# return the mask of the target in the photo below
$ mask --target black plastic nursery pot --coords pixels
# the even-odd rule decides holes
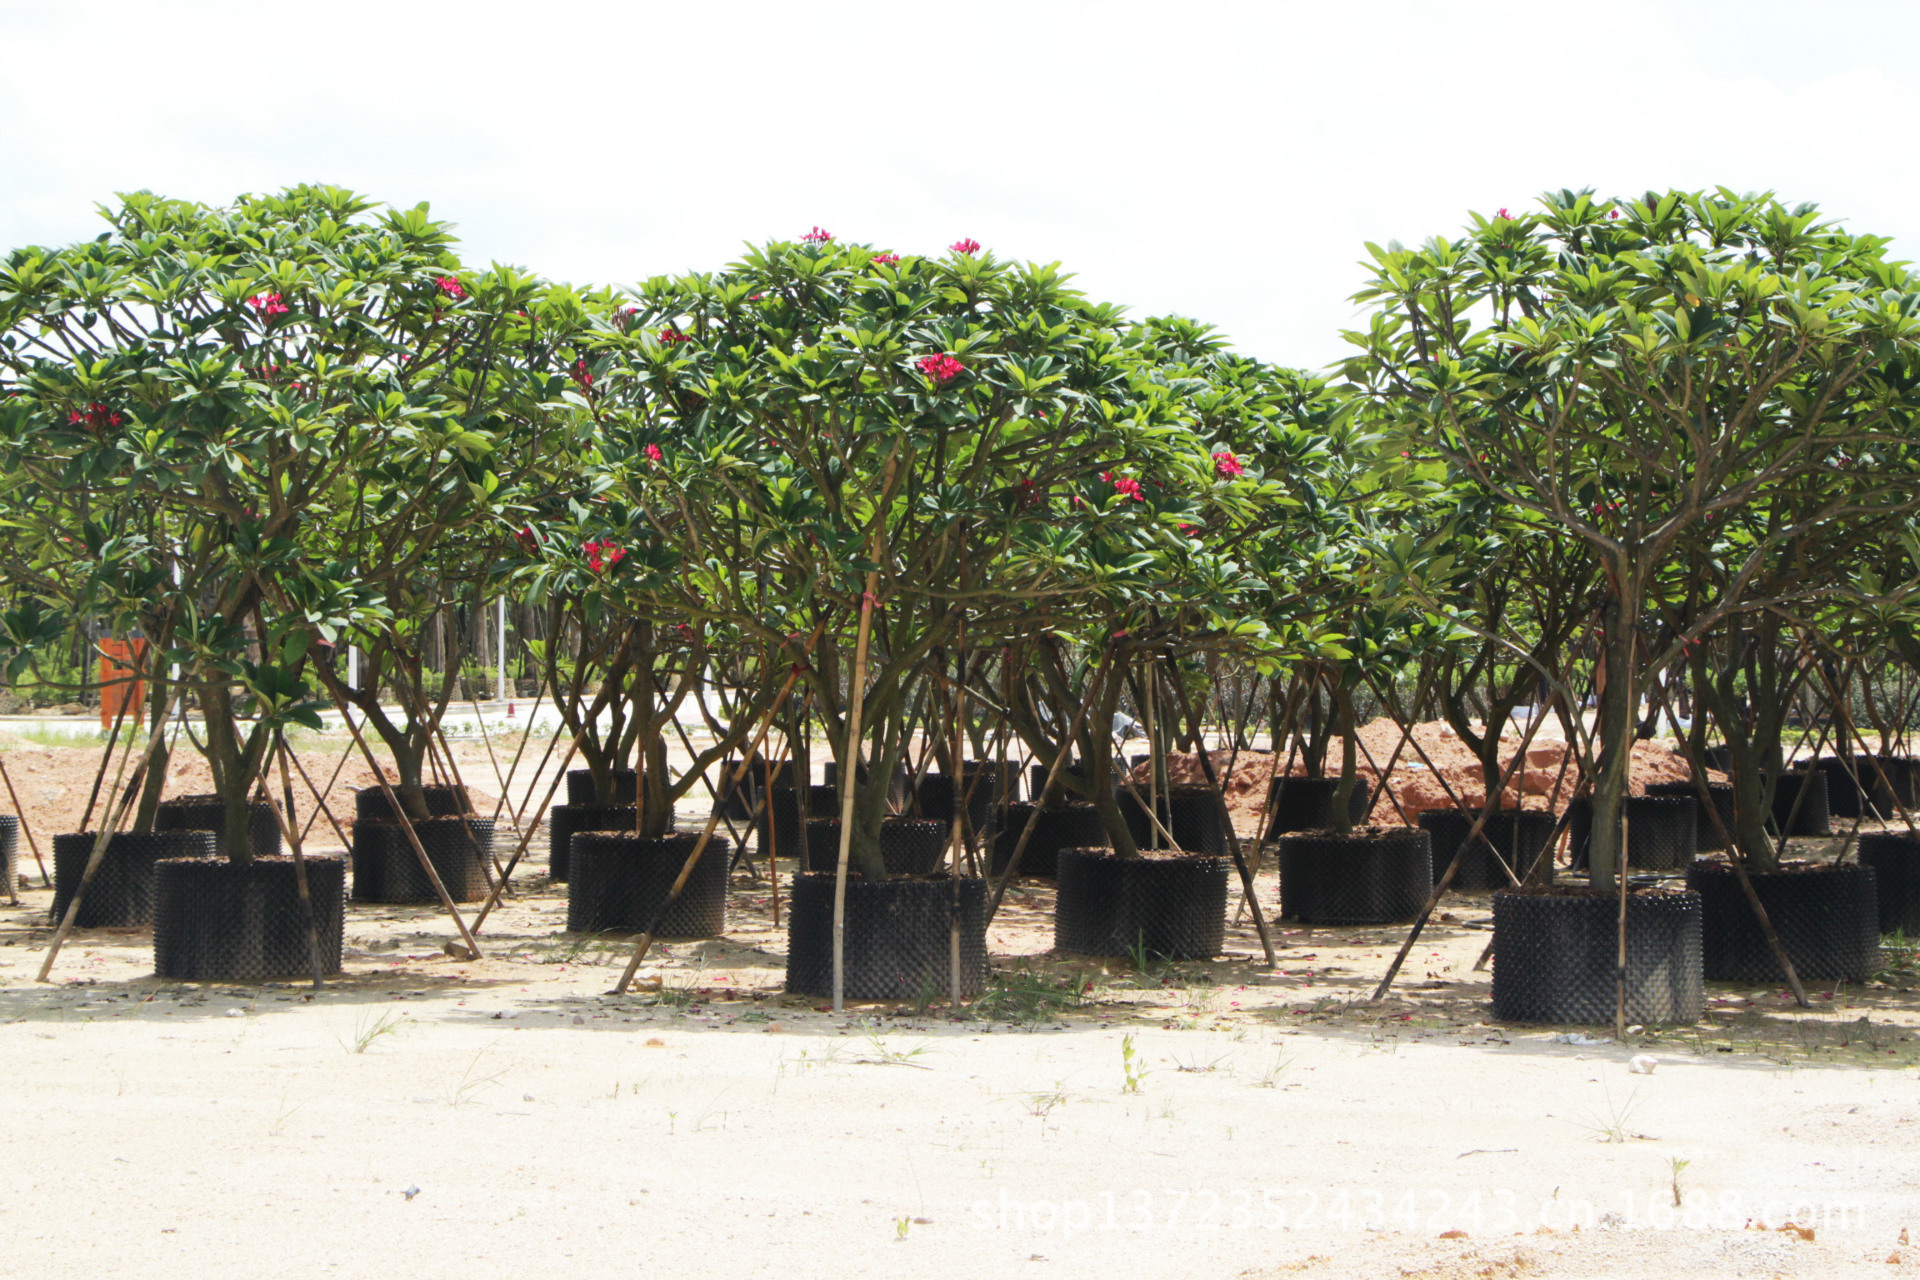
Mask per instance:
[[[211,833],[199,829],[148,833],[121,832],[110,837],[103,859],[81,902],[74,926],[79,928],[147,926],[154,922],[155,866],[160,859],[213,857],[215,842]],[[53,839],[55,893],[49,919],[57,925],[63,918],[83,875],[97,839],[97,833],[56,834]]]
[[[229,853],[226,844],[224,802],[212,794],[179,797],[161,802],[156,811],[154,831],[199,830],[212,832],[214,839],[215,855],[224,859]],[[280,826],[269,803],[249,803],[249,828],[252,854],[256,857],[277,856],[281,851]]]
[[[1264,838],[1270,840],[1287,832],[1328,830],[1335,826],[1334,803],[1339,783],[1337,778],[1313,778],[1301,776],[1283,776],[1271,780],[1267,798],[1268,821]],[[1356,778],[1349,801],[1348,818],[1350,823],[1361,823],[1371,808],[1372,794],[1367,779]]]
[[[1081,802],[1038,809],[1038,821],[1020,859],[1019,875],[1052,878],[1056,876],[1058,855],[1062,849],[1107,846],[1110,838],[1093,804]],[[990,871],[997,876],[1003,872],[1036,809],[1032,803],[1018,802],[1007,805],[1004,827],[996,829]]]
[[[1920,936],[1920,838],[1909,832],[1862,833],[1859,840],[1858,857],[1861,864],[1872,869],[1875,875],[1878,929],[1882,935],[1899,931],[1910,937]]]
[[[985,880],[936,877],[871,881],[851,876],[847,882],[844,939],[844,996],[856,1000],[932,1000],[945,998],[951,990],[950,937],[957,917],[960,937],[960,989],[963,1000],[977,996],[986,988],[988,965],[985,931],[987,889]],[[808,872],[794,877],[789,912],[789,947],[786,975],[786,991],[824,998],[832,995],[833,953],[834,875]]]
[[[1789,772],[1781,774],[1776,781],[1772,806],[1773,819],[1776,830],[1784,828],[1789,836],[1824,837],[1831,835],[1828,776],[1824,770],[1812,772]]]
[[[1627,857],[1629,874],[1644,872],[1682,872],[1693,862],[1697,849],[1697,826],[1700,816],[1697,800],[1685,796],[1649,795],[1624,797],[1622,802],[1627,821]],[[1570,804],[1569,830],[1573,869],[1587,868],[1592,825],[1592,804],[1590,798],[1581,795]]]
[[[1544,886],[1534,889],[1498,891],[1494,894],[1493,1016],[1516,1022],[1607,1024],[1614,1020],[1618,991],[1618,936],[1620,903],[1617,896],[1575,886]],[[1666,888],[1635,890],[1626,896],[1626,1019],[1635,1023],[1692,1023],[1704,1013],[1702,901],[1699,893]]]
[[[0,815],[0,865],[6,878],[5,885],[10,889],[17,883],[18,863],[19,819],[13,815]]]
[[[925,876],[938,868],[945,854],[950,839],[951,823],[934,820],[891,817],[882,820],[880,839],[881,854],[889,876]],[[831,874],[837,869],[840,829],[840,818],[811,819],[807,825],[806,870]]]
[[[422,790],[429,816],[437,817],[474,813],[467,790],[464,786],[433,784],[424,786]],[[396,822],[397,814],[384,793],[378,786],[356,790],[355,795],[355,813],[357,822]],[[395,787],[395,799],[400,797]]]
[[[733,780],[741,762],[737,756],[726,760],[720,769],[717,793],[726,806],[726,816],[740,821],[751,817],[756,799],[764,794],[770,786],[791,787],[795,767],[791,760],[781,762],[777,767],[771,767],[763,757],[750,765],[737,786]]]
[[[1649,796],[1690,799],[1695,806],[1695,854],[1724,850],[1727,846],[1720,829],[1732,832],[1734,825],[1734,789],[1731,783],[1708,782],[1707,789],[1712,803],[1719,813],[1720,825],[1716,825],[1704,802],[1700,800],[1697,785],[1693,781],[1649,783],[1644,792]]]
[[[1749,873],[1751,883],[1801,980],[1862,982],[1878,968],[1879,938],[1876,881],[1874,868],[1853,864],[1797,863],[1766,874]],[[1687,886],[1701,895],[1704,917],[1704,973],[1709,980],[1754,983],[1784,983],[1785,977],[1738,882],[1734,868],[1726,862],[1700,860],[1687,870]]]
[[[1325,831],[1284,835],[1278,840],[1282,915],[1311,924],[1377,924],[1409,920],[1416,916],[1431,894],[1433,883],[1431,840],[1426,830],[1403,827],[1357,828],[1347,836]]]
[[[969,767],[957,787],[954,775],[928,772],[919,781],[915,790],[920,817],[950,823],[954,817],[956,802],[956,789],[966,798],[968,823],[976,833],[984,833],[991,821],[993,807],[999,798],[996,785],[997,777],[991,769],[979,771]]]
[[[567,882],[570,872],[569,853],[572,834],[585,831],[633,831],[636,826],[636,810],[634,804],[601,806],[575,805],[554,805],[548,813],[549,843],[549,879],[557,884]]]
[[[1489,815],[1480,837],[1465,853],[1449,889],[1475,892],[1509,887],[1512,883],[1502,863],[1523,880],[1539,859],[1556,827],[1555,815],[1545,810],[1501,810]],[[1430,835],[1433,882],[1437,884],[1480,814],[1448,809],[1427,811],[1419,816],[1418,825]]]
[[[895,766],[889,778],[888,793],[890,803],[896,805],[903,804],[907,795],[909,778],[903,763]],[[838,761],[828,758],[823,764],[823,782],[837,791],[840,774]],[[869,765],[863,760],[857,768],[857,781],[864,786],[869,777]]]
[[[1062,769],[1061,778],[1049,803],[1049,807],[1082,802],[1080,793],[1069,788],[1068,779],[1084,782],[1088,775],[1088,767],[1082,762],[1072,762]],[[1028,766],[1029,782],[1029,796],[1036,803],[1042,799],[1049,773],[1049,767],[1036,762]],[[1117,792],[1120,788],[1119,778],[1111,770],[1108,778]]]
[[[587,807],[599,805],[591,770],[570,770],[567,775],[566,784],[568,805]],[[614,769],[610,774],[614,794],[610,804],[631,806],[637,802],[637,773],[631,769]]]
[[[155,864],[154,956],[156,976],[170,980],[251,982],[311,975],[306,915],[299,896],[294,859],[275,856],[238,865],[221,859],[168,859]],[[323,974],[339,973],[342,967],[346,860],[338,857],[306,857],[305,866]]]
[[[438,902],[438,896],[401,824],[364,821],[355,824],[352,836],[352,898],[356,901],[393,904]],[[485,867],[493,850],[494,821],[467,814],[414,821],[412,825],[431,864],[453,902],[483,901],[491,891]]]
[[[1862,787],[1867,791],[1870,815],[1886,819],[1894,818],[1903,808],[1910,812],[1920,807],[1920,761],[1909,757],[1860,755],[1856,759],[1856,766]]]
[[[700,837],[692,833],[675,833],[653,840],[629,835],[577,832],[571,847],[572,876],[569,883],[567,929],[584,933],[644,931],[652,924]],[[706,938],[725,932],[730,843],[717,835],[708,844],[679,897],[668,910],[655,935],[662,938]]]
[[[1173,959],[1211,959],[1223,950],[1229,862],[1222,857],[1171,850],[1148,850],[1133,858],[1122,858],[1109,848],[1070,848],[1059,851],[1055,920],[1055,949],[1091,955],[1117,956],[1143,949],[1147,954]]]
[[[800,858],[801,827],[800,795],[789,785],[775,785],[770,793],[757,825],[757,842],[760,855],[767,856],[771,850],[781,857]],[[837,788],[813,783],[805,791],[806,818],[836,817],[840,811]]]
[[[1827,802],[1830,815],[1837,818],[1854,818],[1862,816],[1869,799],[1867,791],[1863,788],[1853,759],[1834,756],[1823,756],[1815,759],[1798,761],[1793,766],[1796,772],[1820,772],[1827,779]]]
[[[1160,822],[1171,836],[1176,849],[1222,856],[1229,852],[1222,807],[1214,790],[1206,786],[1176,786],[1158,797]],[[1133,791],[1121,791],[1119,805],[1137,847],[1150,848],[1164,845],[1166,838],[1149,821],[1145,802],[1149,797],[1143,787],[1137,800]]]

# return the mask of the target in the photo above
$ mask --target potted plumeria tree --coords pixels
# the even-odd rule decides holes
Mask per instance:
[[[389,211],[338,187],[301,187],[216,209],[139,193],[107,212],[109,234],[71,249],[13,254],[1,322],[8,365],[20,390],[0,408],[1,432],[15,473],[40,471],[50,483],[84,483],[98,495],[100,575],[121,581],[128,606],[148,610],[158,665],[176,666],[197,713],[188,723],[214,774],[223,861],[161,862],[156,883],[156,967],[164,977],[245,979],[339,966],[343,866],[338,859],[292,862],[261,856],[254,805],[270,753],[290,724],[320,725],[309,654],[382,606],[378,593],[351,579],[316,536],[361,496],[360,476],[399,450],[435,455],[443,472],[484,487],[489,436],[464,422],[450,366],[469,355],[434,320],[459,269],[447,228],[421,208]]]
[[[1141,382],[1115,309],[1086,303],[1056,266],[1010,264],[962,243],[940,258],[901,256],[819,237],[761,247],[717,275],[650,282],[638,292],[632,326],[643,384],[637,423],[675,442],[674,469],[696,472],[708,500],[656,508],[717,614],[769,647],[798,635],[822,637],[804,661],[809,694],[837,766],[841,821],[834,874],[806,873],[796,879],[789,986],[824,995],[832,985],[836,906],[844,893],[847,995],[898,998],[950,987],[949,926],[961,921],[963,993],[984,983],[984,883],[923,876],[886,858],[893,778],[906,753],[910,700],[933,654],[1024,633],[1034,612],[1089,589],[1077,556],[1082,533],[1060,519],[1097,479],[1129,457],[1144,458],[1173,397]],[[715,571],[719,550],[746,542],[762,571],[732,583]]]
[[[1346,371],[1373,398],[1401,446],[1417,457],[1442,460],[1500,501],[1587,550],[1603,588],[1595,622],[1599,695],[1593,747],[1582,754],[1592,798],[1591,877],[1596,896],[1611,898],[1619,871],[1631,749],[1650,672],[1670,666],[1673,653],[1651,651],[1642,629],[1655,584],[1685,544],[1827,465],[1832,451],[1896,447],[1906,399],[1896,379],[1920,331],[1907,272],[1885,260],[1885,242],[1820,224],[1816,210],[1723,191],[1657,193],[1617,204],[1572,191],[1545,196],[1540,213],[1478,217],[1460,240],[1434,239],[1418,249],[1372,247],[1376,276],[1359,297],[1377,308]],[[1698,987],[1667,981],[1677,957],[1697,953],[1699,902],[1664,894],[1630,910],[1645,917],[1648,945],[1629,958],[1624,1014],[1636,1020],[1685,1018],[1698,1011]],[[1693,643],[1721,619],[1757,605],[1743,572],[1721,600],[1667,647]],[[1613,964],[1607,906],[1554,906],[1588,913],[1592,938],[1582,963]],[[1495,1009],[1524,1010],[1527,997],[1503,998],[1501,972],[1520,978],[1512,958],[1525,948],[1497,939]],[[1906,481],[1864,473],[1854,503]],[[1537,909],[1506,894],[1495,900],[1507,913]],[[1789,534],[1778,527],[1764,535],[1770,546]]]

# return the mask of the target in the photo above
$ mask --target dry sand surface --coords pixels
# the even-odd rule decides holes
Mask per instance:
[[[841,1018],[780,991],[785,944],[764,882],[737,875],[725,938],[656,948],[658,990],[609,997],[628,940],[564,934],[565,892],[546,883],[542,838],[510,901],[486,923],[478,962],[448,958],[449,922],[428,908],[353,906],[345,974],[318,993],[291,982],[251,988],[157,982],[143,931],[77,933],[45,986],[31,980],[44,955],[49,890],[30,888],[0,918],[0,1064],[12,1088],[3,1140],[12,1193],[0,1201],[9,1275],[450,1277],[597,1276],[1843,1276],[1919,1272],[1920,1172],[1920,1024],[1909,970],[1863,989],[1816,992],[1816,1009],[1797,1013],[1783,994],[1717,987],[1702,1025],[1610,1043],[1603,1032],[1497,1026],[1487,1018],[1486,895],[1451,898],[1383,1004],[1364,1000],[1404,934],[1399,929],[1279,929],[1280,964],[1268,970],[1250,927],[1231,927],[1221,961],[1151,968],[1051,957],[1050,887],[1016,886],[990,937],[996,981],[965,1021],[900,1006],[856,1006]]]

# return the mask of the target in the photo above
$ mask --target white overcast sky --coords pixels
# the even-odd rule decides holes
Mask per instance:
[[[396,205],[425,201],[457,226],[469,262],[507,261],[574,283],[612,283],[726,264],[745,241],[796,236],[814,226],[902,251],[935,251],[966,235],[1005,255],[1064,262],[1090,294],[1147,314],[1175,311],[1217,324],[1254,356],[1313,367],[1340,357],[1366,243],[1455,232],[1469,211],[1523,206],[1544,189],[1591,186],[1608,195],[1718,184],[1816,201],[1854,229],[1893,236],[1903,257],[1920,254],[1920,193],[1911,151],[1920,105],[1912,59],[1920,44],[1920,4],[1750,0],[1319,3],[837,3],[690,1],[671,4],[149,3],[0,4],[0,249],[96,235],[95,204],[136,188],[212,202],[306,180],[345,184]]]

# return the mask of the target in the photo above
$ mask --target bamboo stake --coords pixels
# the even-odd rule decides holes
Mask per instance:
[[[1621,814],[1620,849],[1618,873],[1618,908],[1616,962],[1616,999],[1615,1020],[1616,1042],[1625,1043],[1625,1029],[1627,942],[1627,913],[1630,858],[1630,833],[1629,816],[1623,804]]]
[[[1109,673],[1114,653],[1110,650],[1103,656],[1100,667],[1096,671],[1054,758],[1039,793],[1043,798],[1055,785],[1097,693]],[[998,882],[986,913],[986,925],[991,925],[1007,889],[1017,873],[1025,849],[1036,827],[1041,810],[1040,799],[1036,797],[1033,808]]]
[[[1484,805],[1465,839],[1456,850],[1446,870],[1431,892],[1389,968],[1370,999],[1374,1004],[1384,998],[1443,895],[1450,886],[1467,852],[1481,836],[1486,823],[1494,810]],[[1498,794],[1503,794],[1515,771],[1523,765],[1528,746],[1543,717],[1530,718],[1528,732],[1512,759],[1502,772]],[[1512,869],[1508,868],[1509,877],[1513,877]]]
[[[524,855],[539,824],[538,814],[546,812],[565,777],[566,771],[589,727],[584,725],[575,734],[550,783],[546,795],[537,808],[523,807],[522,814],[534,813],[534,820],[525,824],[514,854],[509,858],[497,882],[477,916],[473,927],[476,932],[483,926],[487,917],[497,904],[511,875]],[[535,771],[533,786],[537,784],[539,770]],[[533,798],[530,785],[529,802]]]
[[[68,904],[67,910],[49,946],[47,955],[36,977],[36,981],[48,982],[51,968],[72,928],[86,891],[102,862],[110,839],[117,832],[131,805],[131,797],[121,796],[121,785],[131,751],[123,753],[110,796],[120,796],[117,807],[110,798],[107,811],[111,819],[104,823],[91,851],[80,882]],[[180,695],[180,690],[177,686],[160,721],[161,727],[152,734],[145,753],[145,764],[150,765],[159,745],[164,739],[164,727]]]
[[[847,723],[846,774],[842,781],[841,824],[836,869],[833,927],[832,1006],[836,1016],[844,1011],[844,951],[845,895],[853,830],[853,810],[858,787],[858,754],[873,611],[878,587],[878,568],[869,572],[862,599]],[[874,561],[879,562],[879,537],[876,532]]]
[[[709,815],[706,825],[666,898],[636,945],[635,950],[613,992],[617,995],[625,994],[651,946],[655,933],[680,895],[719,826],[720,808],[717,804]],[[792,668],[781,691],[763,718],[751,750],[744,752],[734,772],[730,789],[738,787],[758,753],[775,716],[788,697],[802,670],[797,662]],[[843,842],[841,858],[844,872],[846,847]],[[836,998],[839,986],[836,968]],[[816,630],[814,639],[818,639],[820,631]]]
[[[294,769],[300,774],[310,793],[315,797],[317,810],[301,828],[301,835],[303,840],[320,816],[324,815],[345,849],[351,849],[351,843],[327,804],[324,794],[314,785],[296,754],[290,752]]]
[[[420,864],[445,909],[455,924],[465,946],[467,959],[478,960],[481,956],[477,943],[421,843],[417,831],[360,732],[348,719],[347,727],[391,810],[397,817]],[[344,701],[340,703],[344,713]]]
[[[1222,785],[1213,769],[1203,727],[1173,668],[1173,659],[1170,653],[1164,657],[1169,669],[1169,683],[1195,731],[1198,760],[1217,801],[1230,852],[1243,886],[1243,901],[1248,904],[1261,942],[1267,967],[1272,969],[1276,964],[1275,951],[1269,929],[1258,904],[1253,877],[1234,828]]]
[[[89,825],[94,806],[98,799],[106,771],[112,760],[119,736],[132,701],[129,697],[123,701],[114,718],[110,735],[92,785],[79,830],[85,831]],[[128,740],[128,753],[132,750],[132,736]],[[120,778],[116,777],[116,789]]]
[[[39,868],[43,879],[43,888],[51,887],[51,881],[24,808],[19,801],[10,777],[5,768],[4,759],[0,757],[0,780],[4,781],[22,831],[26,835],[30,849]]]
[[[323,985],[323,971],[314,912],[301,837],[292,820],[292,791],[287,759],[289,753],[284,733],[276,733],[281,778],[289,807],[284,815],[269,794],[269,803],[284,837],[291,849],[295,867],[296,886],[305,919],[313,990],[320,990]]]

